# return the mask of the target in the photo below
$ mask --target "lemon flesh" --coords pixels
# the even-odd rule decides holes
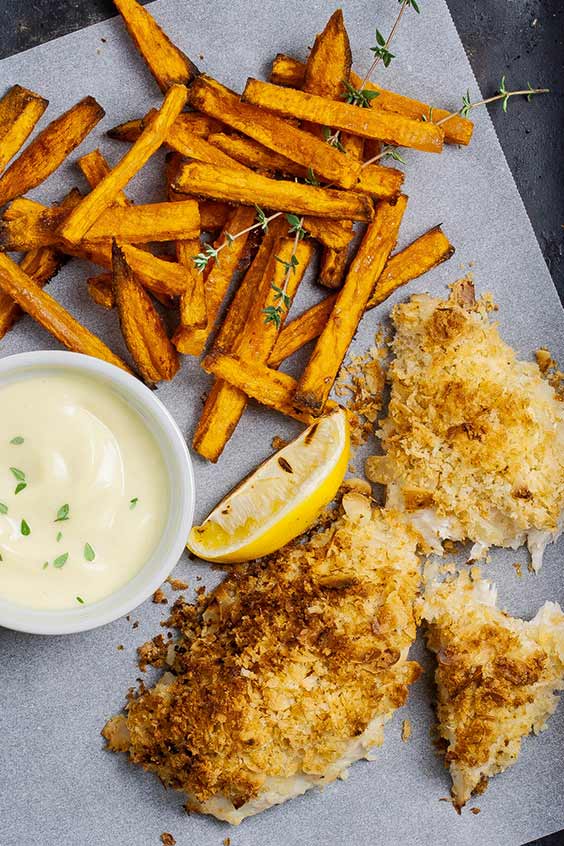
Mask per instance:
[[[340,408],[320,419],[289,444],[269,458],[222,500],[201,525],[192,529],[187,545],[192,553],[205,560],[217,562],[240,562],[262,557],[279,549],[313,524],[320,511],[333,499],[346,473],[350,452],[350,433],[346,411]]]

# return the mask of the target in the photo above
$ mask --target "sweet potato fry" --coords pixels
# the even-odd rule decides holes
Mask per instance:
[[[239,357],[258,363],[266,363],[280,330],[274,323],[265,323],[265,309],[277,303],[275,286],[282,287],[286,271],[282,261],[290,261],[294,248],[293,239],[284,238],[280,244],[275,242],[262,276],[248,305],[247,316],[238,336],[230,346]],[[247,394],[227,382],[217,379],[206,401],[193,441],[193,446],[202,455],[212,461],[216,461],[240,420],[247,403]],[[315,249],[310,241],[302,241],[297,246],[295,255],[298,261],[296,271],[289,279],[286,292],[292,301]],[[286,309],[281,316],[281,325],[287,314]]]
[[[202,329],[188,328],[179,327],[173,338],[173,342],[179,352],[196,356],[201,354],[213,330],[224,298],[228,290],[231,280],[246,249],[248,235],[243,235],[232,242],[231,246],[222,250],[220,262],[211,260],[206,267],[204,279],[205,283],[207,318],[206,326]],[[255,209],[243,206],[234,210],[220,237],[214,244],[216,248],[225,242],[227,234],[240,232],[253,225],[255,217]]]
[[[113,236],[131,244],[139,244],[196,237],[200,231],[200,222],[198,204],[192,200],[180,204],[166,203],[158,203],[136,206],[131,205],[110,207],[100,216],[89,230],[82,244],[86,246],[100,242],[110,243]],[[4,220],[0,225],[0,249],[8,251],[24,251],[42,246],[47,246],[59,243],[60,238],[58,229],[70,212],[56,208],[29,215],[20,215],[11,220]]]
[[[183,85],[173,85],[167,92],[160,110],[141,135],[117,165],[83,200],[73,211],[64,223],[60,231],[63,240],[71,244],[79,242],[105,209],[112,204],[119,193],[161,145],[170,126],[178,115],[186,102],[187,90]]]
[[[344,278],[348,259],[348,249],[344,248],[339,250],[325,248],[322,254],[317,278],[317,282],[327,288],[332,289],[336,289],[340,288]],[[353,236],[353,232],[351,228],[351,241]]]
[[[159,86],[164,94],[174,83],[187,84],[198,74],[198,69],[186,55],[174,45],[160,27],[147,9],[135,0],[113,0],[123,19],[128,32]]]
[[[30,277],[37,286],[42,287],[52,279],[66,260],[65,256],[54,247],[44,247],[27,252],[20,262],[20,269]],[[5,292],[0,290],[0,340],[10,330],[16,321],[20,319],[23,313],[19,305]],[[81,195],[77,189],[73,188],[60,203],[61,207],[70,209],[80,201]]]
[[[87,287],[88,293],[93,302],[105,309],[110,310],[115,307],[115,297],[113,288],[112,273],[104,273],[94,277],[87,278]]]
[[[104,115],[104,111],[93,97],[86,97],[54,120],[34,138],[21,154],[8,168],[0,178],[0,207],[13,198],[23,194],[42,183],[46,178],[56,170],[73,149],[78,146]]]
[[[202,75],[192,85],[190,91],[190,103],[196,109],[212,116],[275,151],[306,167],[313,167],[319,178],[345,188],[351,188],[357,181],[360,171],[358,163],[353,162],[329,145],[282,119],[261,109],[242,102],[237,95],[209,77]]]
[[[183,156],[194,160],[236,169],[247,169],[239,161],[231,157],[199,135],[188,132],[181,127],[177,129],[176,123],[172,125],[167,134],[166,144],[173,150]]]
[[[243,137],[217,133],[209,136],[208,142],[217,147],[232,158],[249,167],[307,179],[316,174],[313,168],[309,169],[292,161],[286,157],[271,151],[257,142]],[[403,173],[397,169],[373,164],[362,168],[355,190],[367,193],[377,198],[390,199],[399,195],[404,177]],[[343,136],[343,144],[351,157],[360,159],[364,140],[356,136]]]
[[[369,198],[363,194],[323,188],[286,181],[272,179],[250,171],[238,171],[213,165],[194,162],[184,166],[174,186],[174,190],[208,198],[253,205],[258,204],[270,209],[339,219],[370,220],[373,214],[373,207]]]
[[[284,116],[295,116],[301,119],[343,130],[362,137],[379,139],[391,144],[417,149],[427,152],[441,153],[443,144],[443,130],[434,123],[411,119],[399,114],[373,109],[362,109],[348,103],[328,100],[313,94],[282,87],[251,78],[247,82],[243,95],[243,101]]]
[[[197,201],[188,200],[181,203],[162,202],[143,205],[108,208],[96,221],[88,231],[84,240],[85,244],[111,240],[112,236],[119,240],[129,244],[144,244],[144,243],[196,238],[200,232],[200,219]]]
[[[0,289],[11,298],[38,323],[70,350],[99,358],[130,372],[128,366],[104,344],[101,340],[82,325],[54,299],[37,285],[26,273],[5,254],[0,254]]]
[[[379,96],[371,101],[371,107],[401,114],[414,119],[431,118],[437,122],[452,113],[448,110],[431,107],[427,104],[400,94],[384,89],[368,81],[364,87],[372,91],[377,91]],[[278,54],[274,60],[270,78],[271,82],[277,85],[298,88],[302,87],[305,71],[305,64],[284,54]],[[456,114],[442,125],[445,143],[468,145],[473,132],[473,122]],[[363,81],[358,75],[351,71],[350,78],[351,83],[358,88]]]
[[[178,262],[185,267],[190,280],[186,291],[180,296],[180,326],[184,328],[205,328],[207,321],[207,309],[206,305],[204,277],[195,266],[194,257],[201,251],[201,243],[199,238],[188,240],[176,241],[176,253]]]
[[[201,231],[208,232],[218,230],[222,228],[226,223],[232,210],[228,204],[210,201],[200,201],[199,204],[201,227]],[[187,195],[183,195],[183,199]]]
[[[304,216],[304,227],[310,236],[328,248],[336,249],[340,249],[347,246],[350,242],[351,236],[349,222],[348,220],[340,221],[323,218]]]
[[[205,371],[213,374],[262,404],[308,425],[314,422],[316,418],[308,412],[298,412],[294,406],[293,399],[297,384],[295,379],[289,375],[279,371],[272,370],[267,366],[253,362],[235,355],[224,353],[219,349],[214,349],[203,361],[202,366]],[[335,407],[334,403],[328,402],[326,408]]]
[[[0,250],[21,252],[48,246],[53,246],[58,244],[57,228],[69,213],[61,208],[48,208],[24,198],[15,201],[5,214],[0,224]]]
[[[10,160],[21,148],[44,112],[48,105],[48,100],[19,85],[14,85],[0,100],[0,173],[4,170]]]
[[[180,367],[177,353],[169,339],[162,320],[156,310],[149,296],[136,278],[128,264],[123,252],[114,239],[112,247],[112,268],[113,290],[122,333],[127,347],[143,379],[149,383],[172,379]]]
[[[110,173],[111,169],[105,158],[99,149],[95,149],[77,160],[77,165],[91,188],[96,187]],[[132,203],[121,190],[114,198],[114,204],[122,206],[130,205]]]
[[[299,381],[294,402],[299,411],[309,411],[317,416],[321,414],[343,359],[356,331],[372,292],[394,246],[408,198],[402,194],[394,205],[381,200],[376,209],[374,220],[369,226],[349,270],[343,288],[339,291],[333,309]]]
[[[342,92],[342,84],[344,79],[348,79],[352,63],[352,55],[348,36],[344,23],[342,9],[337,9],[330,18],[323,32],[317,35],[305,67],[303,82],[301,86],[304,91],[325,97],[329,99],[337,99]]]
[[[388,260],[366,307],[370,309],[381,303],[397,289],[408,282],[417,278],[451,257],[454,253],[454,248],[439,227],[434,227]],[[284,327],[281,332],[269,360],[269,366],[276,368],[286,359],[306,344],[320,335],[332,311],[337,295],[332,294],[303,313]]]
[[[174,125],[177,131],[184,129],[193,134],[206,138],[212,133],[220,132],[222,128],[221,122],[202,114],[194,112],[186,112],[179,115]],[[117,141],[135,142],[141,134],[147,123],[154,115],[156,110],[151,110],[143,117],[127,121],[114,127],[107,131],[107,136]]]

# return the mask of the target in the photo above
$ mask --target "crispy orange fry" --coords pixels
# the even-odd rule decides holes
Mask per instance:
[[[0,289],[11,298],[38,323],[70,350],[99,358],[130,372],[129,367],[99,339],[83,326],[53,298],[43,290],[16,264],[6,254],[0,254]]]
[[[63,239],[70,244],[78,243],[106,208],[112,204],[119,193],[161,145],[169,128],[185,104],[187,95],[187,89],[181,85],[173,85],[168,91],[159,112],[117,165],[83,200],[73,211],[64,223],[60,231]]]
[[[377,91],[379,96],[371,101],[371,107],[401,114],[414,119],[433,119],[436,123],[452,113],[448,110],[431,107],[427,104],[400,94],[384,89],[371,82],[366,82],[364,87],[372,91]],[[271,82],[281,86],[288,86],[299,89],[303,84],[305,69],[305,64],[284,54],[278,54],[273,62],[271,74]],[[471,139],[473,131],[473,122],[456,114],[442,125],[446,143],[468,145]],[[362,79],[352,71],[349,79],[357,89],[362,83]]]
[[[297,384],[295,379],[285,373],[273,370],[262,364],[258,364],[231,354],[223,353],[220,349],[215,349],[203,360],[202,367],[206,372],[211,373],[229,383],[260,403],[308,425],[312,424],[316,418],[307,412],[300,412],[295,409],[293,399]],[[330,401],[326,405],[326,409],[335,408],[336,404]]]
[[[195,266],[194,257],[201,251],[201,243],[199,237],[191,240],[176,241],[176,253],[178,262],[186,267],[190,281],[186,292],[180,296],[180,327],[206,328],[207,320],[207,311],[205,293],[204,277]]]
[[[11,158],[19,151],[48,106],[48,100],[19,85],[14,85],[0,100],[0,173],[4,170]]]
[[[309,179],[316,176],[314,168],[307,168],[269,150],[258,142],[238,136],[217,133],[209,136],[208,142],[246,166],[299,177],[303,179]],[[403,173],[397,169],[373,164],[362,168],[355,190],[367,193],[378,198],[392,198],[399,195],[404,177]],[[363,139],[356,136],[343,136],[343,144],[352,158],[361,158]]]
[[[172,340],[179,352],[196,356],[201,354],[213,330],[224,298],[228,290],[231,280],[246,249],[248,235],[243,235],[233,241],[230,247],[222,250],[220,261],[210,261],[206,267],[205,280],[207,319],[206,327],[202,329],[187,328],[179,327]],[[255,209],[243,206],[235,209],[220,237],[214,244],[216,248],[224,243],[227,234],[241,232],[254,224]]]
[[[56,170],[73,149],[77,147],[104,115],[104,111],[93,97],[86,97],[54,120],[36,136],[0,178],[0,207],[13,198],[23,194],[42,183],[46,178]]]
[[[294,248],[293,239],[284,238],[280,244],[275,243],[261,280],[249,305],[245,323],[233,345],[234,352],[240,357],[258,363],[266,363],[280,330],[274,323],[265,324],[265,309],[278,304],[275,286],[282,288],[286,271],[282,262],[291,260]],[[237,425],[246,407],[247,395],[227,382],[216,382],[211,394],[207,401],[194,437],[193,444],[200,454],[212,461],[216,461]],[[302,241],[297,246],[295,255],[298,261],[295,273],[289,277],[286,293],[291,303],[314,252],[311,242]],[[281,315],[281,325],[287,314],[288,305]]]
[[[147,9],[135,0],[113,0],[123,19],[128,32],[159,86],[164,94],[174,83],[187,84],[198,74],[198,69],[186,55],[174,45],[160,27]]]
[[[138,244],[196,237],[200,231],[200,222],[198,204],[192,200],[180,204],[160,203],[136,206],[131,205],[111,207],[104,211],[89,230],[83,242],[85,246],[101,242],[109,244],[113,236],[131,244]],[[24,251],[42,246],[48,246],[60,243],[59,227],[63,225],[70,211],[56,208],[29,215],[23,214],[0,223],[0,249],[8,251]]]
[[[192,134],[207,138],[209,134],[220,132],[222,127],[222,123],[206,115],[193,112],[186,112],[179,115],[174,125],[176,131],[184,129]],[[138,139],[150,118],[154,116],[156,110],[151,110],[143,117],[127,121],[112,128],[105,133],[114,140],[128,142],[133,142]]]
[[[55,248],[45,247],[27,252],[20,262],[20,269],[30,277],[34,283],[41,287],[48,283],[57,273],[66,260],[65,256]],[[23,313],[19,305],[8,295],[0,290],[0,340],[10,330],[16,321],[20,319]],[[62,208],[71,208],[79,202],[81,197],[80,192],[74,187],[61,202]]]
[[[321,414],[344,357],[356,331],[372,292],[394,246],[408,198],[402,194],[394,205],[381,200],[376,209],[374,220],[369,226],[349,270],[343,288],[339,291],[332,311],[298,383],[294,403],[300,411],[308,411],[317,416]]]
[[[434,227],[388,260],[366,307],[370,309],[381,303],[397,289],[408,282],[417,278],[451,257],[454,253],[454,248],[439,227]],[[286,325],[282,330],[269,360],[269,366],[276,367],[306,344],[319,336],[331,313],[338,294],[332,294]]]
[[[104,273],[94,277],[87,278],[87,287],[88,293],[93,302],[105,309],[110,310],[115,307],[115,297],[113,288],[112,273]]]
[[[391,144],[417,149],[427,152],[441,153],[443,144],[443,131],[440,127],[428,121],[414,120],[398,114],[374,109],[365,109],[343,102],[331,101],[313,94],[279,86],[251,78],[247,82],[243,95],[243,101],[284,116],[293,116],[319,124],[334,127],[362,137],[379,139]]]
[[[111,169],[105,158],[99,149],[95,149],[77,160],[77,164],[83,175],[91,188],[96,187],[110,173]],[[131,202],[121,190],[114,199],[114,204],[122,206],[129,205]]]
[[[207,232],[221,229],[226,223],[232,210],[228,204],[209,201],[200,201],[199,203],[201,226],[202,231]]]
[[[342,9],[337,9],[330,18],[323,32],[317,35],[305,67],[303,82],[301,86],[304,91],[332,99],[338,98],[342,92],[343,80],[349,78],[352,61],[352,57],[348,35],[344,23]]]
[[[177,353],[169,339],[163,323],[150,298],[131,270],[121,249],[114,240],[112,248],[113,288],[121,329],[126,345],[139,371],[146,382],[152,383],[173,378],[180,366]]]
[[[318,177],[328,182],[347,188],[353,187],[357,180],[360,172],[360,166],[342,155],[339,151],[308,133],[295,127],[284,120],[261,109],[242,102],[237,95],[209,77],[202,75],[192,85],[190,91],[190,103],[196,109],[217,118],[237,130],[275,151],[306,167],[313,167]]]
[[[323,188],[281,180],[275,180],[250,171],[238,171],[213,165],[194,162],[183,167],[174,186],[174,190],[204,197],[252,205],[259,204],[270,209],[339,219],[370,220],[373,214],[373,207],[369,198],[363,194]]]
[[[182,129],[177,130],[175,123],[169,130],[167,137],[167,146],[183,156],[198,161],[239,169],[246,169],[239,161],[231,157],[199,135],[192,134]]]
[[[322,253],[317,280],[319,284],[330,289],[335,289],[340,288],[344,278],[348,259],[348,252],[347,248],[337,250],[325,248]],[[351,230],[351,241],[353,236],[352,228]]]

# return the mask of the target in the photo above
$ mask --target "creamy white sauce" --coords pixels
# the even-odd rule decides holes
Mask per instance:
[[[0,598],[36,609],[61,609],[89,604],[107,596],[129,581],[142,567],[156,547],[164,529],[169,505],[166,467],[156,442],[141,418],[110,386],[95,378],[68,372],[26,378],[0,386],[0,567]],[[22,483],[26,486],[16,495],[16,487]]]

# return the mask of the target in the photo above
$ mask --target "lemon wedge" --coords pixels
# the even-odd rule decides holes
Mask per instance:
[[[334,497],[345,475],[350,453],[350,434],[346,410],[339,408],[329,415],[322,417],[289,444],[269,458],[220,502],[202,524],[192,529],[187,545],[191,552],[204,560],[216,562],[239,562],[261,557],[276,551],[311,526],[319,513]]]

